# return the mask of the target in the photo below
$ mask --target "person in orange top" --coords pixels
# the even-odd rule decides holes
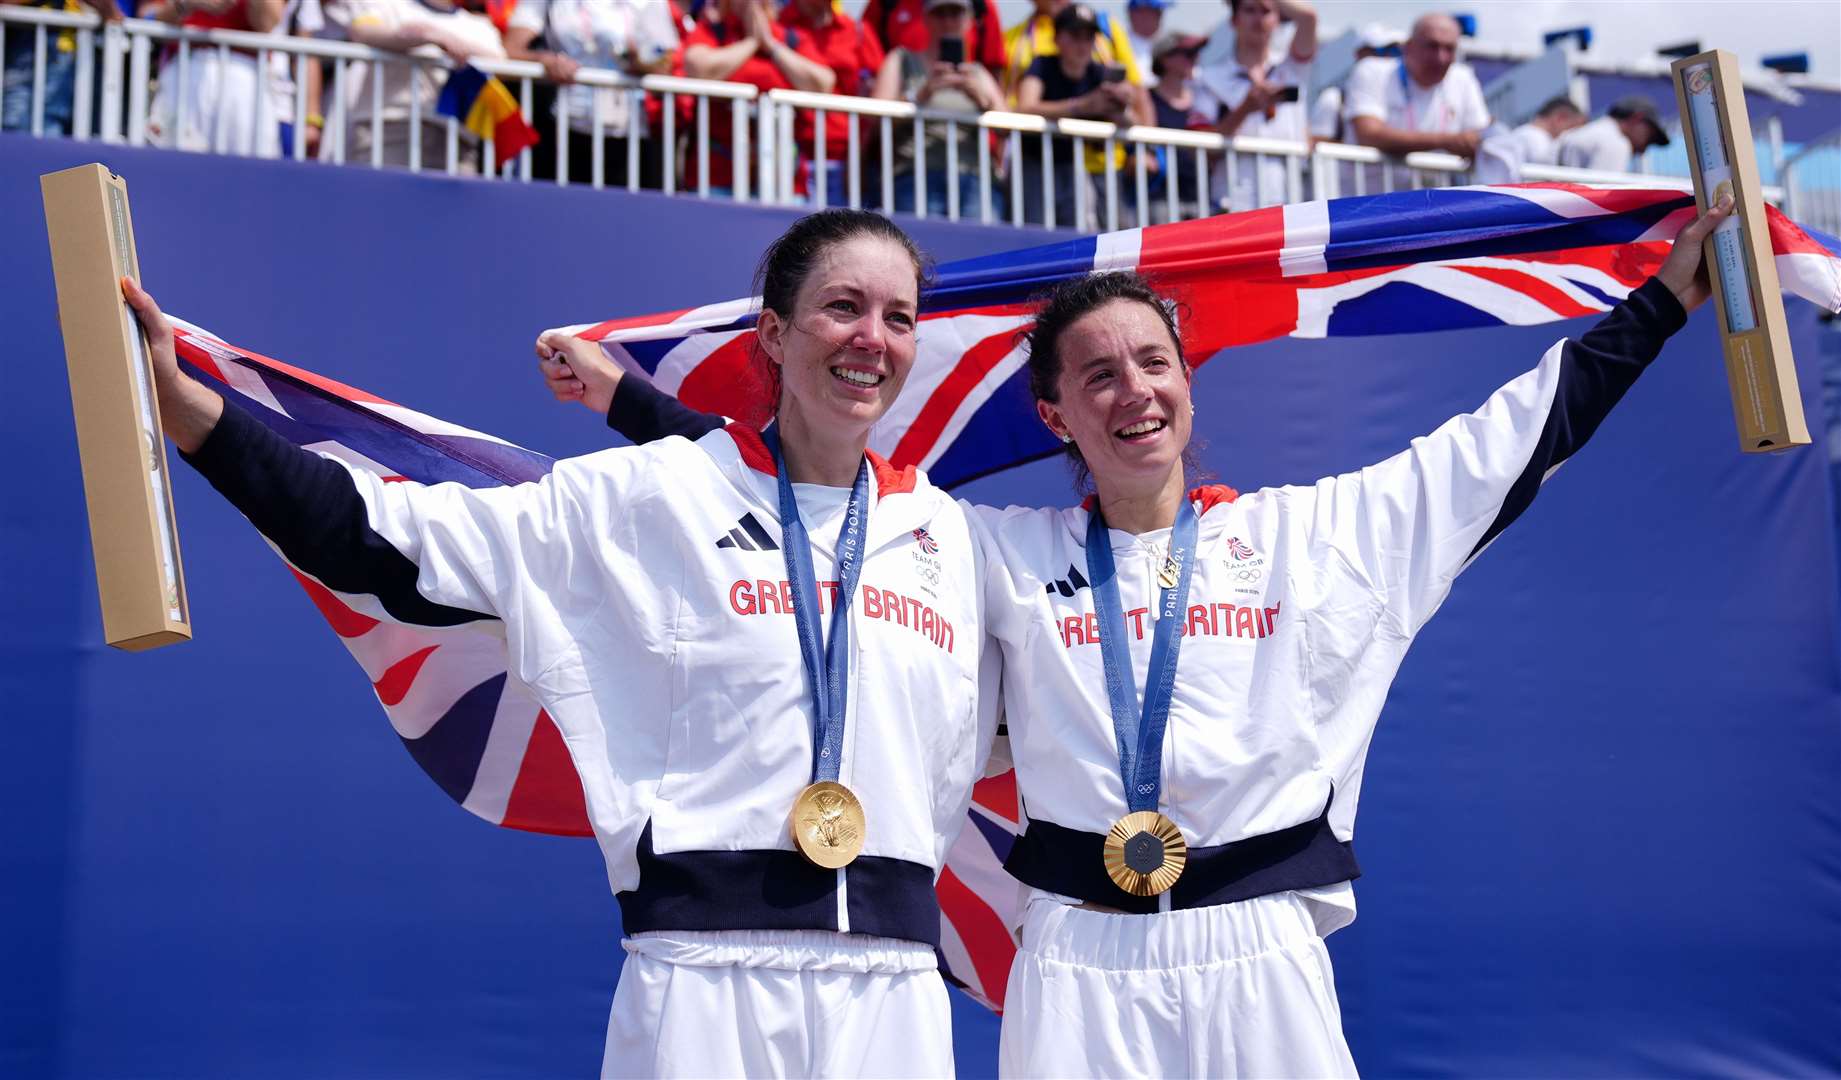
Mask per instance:
[[[839,11],[831,0],[788,0],[778,20],[801,55],[813,58],[830,70],[835,80],[833,94],[868,97],[884,60],[883,46],[862,24]],[[853,118],[844,112],[829,111],[825,124],[826,196],[831,206],[847,205],[846,171],[848,134]],[[816,158],[815,113],[801,109],[795,115],[795,138],[805,159],[802,163],[807,190],[816,190],[809,174]]]
[[[836,87],[836,74],[795,46],[787,28],[774,20],[764,0],[721,0],[720,21],[701,19],[684,39],[683,66],[686,77],[735,82],[754,86],[763,91],[788,88],[828,94]],[[710,182],[712,193],[733,194],[734,170],[730,110],[726,103],[711,101],[709,124],[710,145]],[[697,186],[695,149],[688,155],[686,187]]]
[[[924,16],[926,0],[869,0],[861,17],[861,24],[876,34],[885,50],[906,49],[917,55],[926,53],[932,39]],[[980,63],[1001,80],[1004,75],[1008,56],[1004,32],[999,21],[994,0],[969,0],[970,30],[965,34],[967,58]]]

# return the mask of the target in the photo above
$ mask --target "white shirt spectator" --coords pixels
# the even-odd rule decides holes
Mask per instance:
[[[1147,76],[1152,72],[1154,41],[1150,38],[1140,36],[1127,27],[1126,32],[1127,41],[1132,52],[1139,71]]]
[[[626,70],[629,55],[641,64],[651,64],[675,51],[680,39],[668,4],[658,0],[519,0],[509,20],[509,26],[531,30],[545,39],[550,47],[584,66],[615,71]],[[570,128],[587,134],[593,130],[594,110],[599,110],[605,135],[624,136],[628,131],[630,98],[626,92],[605,87],[598,88],[576,83],[567,89]],[[643,134],[644,114],[637,119]]]
[[[1344,118],[1349,121],[1365,116],[1377,118],[1390,127],[1407,131],[1446,134],[1483,130],[1491,120],[1479,82],[1468,65],[1454,62],[1440,82],[1429,88],[1420,86],[1407,75],[1402,59],[1372,56],[1358,62],[1348,77],[1344,92]]]
[[[1606,115],[1563,134],[1557,142],[1558,163],[1563,166],[1611,172],[1630,172],[1632,163],[1632,146],[1616,119]]]
[[[1322,139],[1342,141],[1342,115],[1344,100],[1342,87],[1338,85],[1324,87],[1315,100],[1309,113],[1308,130],[1311,136]]]
[[[1554,164],[1558,160],[1556,139],[1543,128],[1531,122],[1506,132],[1497,127],[1494,133],[1486,135],[1475,163],[1475,179],[1479,184],[1522,183],[1522,168],[1528,164]]]
[[[1269,157],[1258,163],[1248,156],[1237,162],[1234,190],[1228,190],[1225,162],[1217,165],[1210,183],[1212,200],[1228,199],[1233,211],[1286,202],[1287,165],[1284,158]],[[1252,85],[1249,72],[1229,55],[1225,62],[1208,68],[1198,68],[1194,76],[1194,110],[1214,120],[1241,104]],[[1308,141],[1307,110],[1300,100],[1277,103],[1270,118],[1256,110],[1244,119],[1234,134],[1302,143]],[[1300,61],[1281,50],[1269,55],[1264,81],[1273,85],[1297,87],[1300,95],[1306,90],[1313,64],[1309,61]]]
[[[414,0],[324,0],[325,18],[349,34],[351,26],[363,24],[390,31],[434,23],[469,46],[477,54],[496,59],[505,56],[499,33],[487,18],[463,10],[437,11]],[[348,95],[348,116],[352,122],[369,121],[373,112],[373,68],[382,66],[382,119],[392,121],[407,120],[411,114],[411,101],[420,97],[424,122],[436,121],[434,109],[447,74],[443,69],[421,65],[356,63],[352,68],[358,74]],[[443,51],[429,44],[412,49],[409,56],[439,58]]]

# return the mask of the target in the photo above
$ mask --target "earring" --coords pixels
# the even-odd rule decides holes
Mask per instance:
[[[1064,444],[1071,444],[1073,441],[1072,435],[1063,432],[1059,437]]]

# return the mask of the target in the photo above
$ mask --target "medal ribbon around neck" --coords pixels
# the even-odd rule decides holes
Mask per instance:
[[[1143,898],[1167,892],[1183,874],[1188,849],[1178,826],[1156,810],[1161,789],[1161,758],[1197,545],[1200,519],[1186,498],[1179,506],[1164,567],[1158,575],[1162,585],[1141,711],[1130,669],[1130,650],[1124,635],[1124,618],[1110,536],[1102,514],[1097,508],[1090,516],[1087,538],[1087,562],[1100,633],[1103,664],[1129,812],[1109,829],[1101,846],[1106,873],[1122,891]]]
[[[867,532],[868,461],[861,462],[845,512],[835,551],[837,583],[828,643],[819,634],[818,591],[809,535],[800,514],[775,424],[761,434],[772,454],[777,474],[784,560],[792,593],[795,622],[803,661],[813,696],[815,717],[813,781],[836,781],[839,776],[848,688],[849,654],[848,614],[861,572]]]

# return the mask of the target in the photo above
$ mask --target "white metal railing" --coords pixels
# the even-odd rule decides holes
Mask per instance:
[[[1780,175],[1786,194],[1786,209],[1795,220],[1833,234],[1841,233],[1841,128],[1806,144],[1784,161]]]
[[[920,108],[910,103],[782,90],[765,94],[741,84],[582,68],[575,82],[625,96],[627,133],[642,131],[662,147],[661,189],[711,197],[711,154],[725,152],[733,165],[730,198],[786,205],[837,204],[932,216],[937,208],[950,220],[1106,230],[1304,200],[1467,183],[1469,162],[1449,154],[1417,153],[1393,160],[1366,146],[1303,143],[998,111],[975,115]],[[304,135],[309,116],[308,67],[319,64],[326,73],[324,130],[317,157],[326,162],[352,164],[354,132],[368,124],[369,165],[383,165],[385,110],[382,79],[365,76],[387,64],[443,78],[454,66],[445,56],[407,55],[350,43],[131,20],[105,25],[94,14],[0,5],[0,42],[32,34],[35,64],[28,125],[35,134],[47,133],[48,65],[57,32],[76,34],[69,134],[72,138],[149,145],[152,87],[168,75],[183,87],[192,64],[248,58],[255,74],[253,118],[273,115]],[[433,102],[410,93],[407,121],[413,133],[431,124],[446,135],[439,161],[424,161],[420,137],[408,138],[406,166],[413,170],[469,171],[472,154],[494,162],[492,141],[476,147],[455,118],[433,115]],[[1806,150],[1785,164],[1789,189],[1812,223],[1832,230],[1841,211],[1841,187],[1815,167],[1841,160],[1832,135],[1825,155]],[[1526,166],[1524,179],[1689,188],[1685,178]],[[530,182],[538,154],[546,155],[559,185],[572,183],[567,137],[524,152],[486,175]],[[506,81],[530,121],[536,87],[548,81],[537,63],[480,59],[473,65]],[[179,147],[233,153],[279,154],[279,143],[224,131],[220,123],[205,144]],[[604,188],[611,175],[605,119],[598,107],[590,118],[592,157],[584,183]],[[624,188],[641,187],[641,139],[624,139]],[[570,98],[559,92],[556,131],[571,130]],[[186,94],[176,93],[169,123],[184,129]],[[843,146],[833,145],[827,120],[847,116]],[[719,109],[729,111],[726,136],[712,130]],[[657,105],[657,130],[643,126],[647,103]],[[294,138],[288,154],[306,159],[306,138]],[[276,68],[292,75],[290,87],[270,84]],[[360,80],[368,82],[369,102],[354,100]],[[270,104],[267,95],[283,92],[289,100]],[[1766,197],[1780,202],[1787,193],[1772,188]]]

